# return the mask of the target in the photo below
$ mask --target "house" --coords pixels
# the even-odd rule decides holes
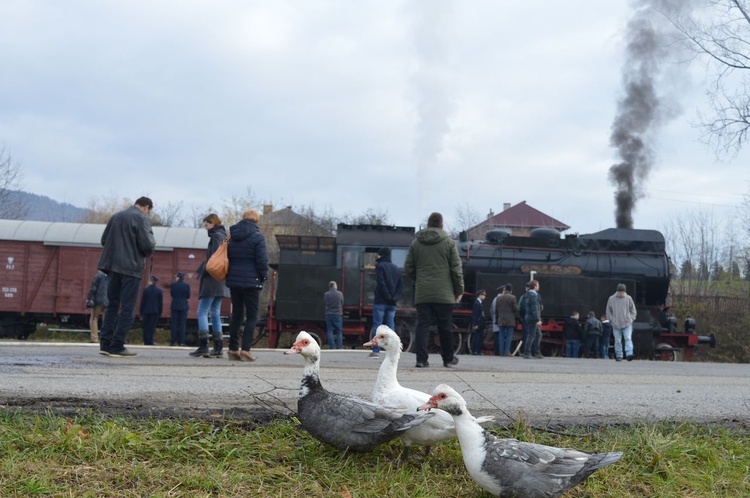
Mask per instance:
[[[561,232],[571,227],[545,214],[523,201],[513,206],[508,203],[504,203],[502,212],[494,214],[491,210],[486,220],[472,227],[466,231],[469,239],[478,240],[484,240],[487,232],[491,230],[502,230],[514,236],[529,236],[533,229],[542,227],[553,228]]]
[[[263,212],[260,220],[259,227],[266,240],[267,251],[269,259],[269,263],[277,263],[279,256],[279,250],[275,235],[298,235],[325,236],[332,237],[332,233],[309,219],[294,212],[290,206],[274,211],[272,205],[268,204],[263,206]]]

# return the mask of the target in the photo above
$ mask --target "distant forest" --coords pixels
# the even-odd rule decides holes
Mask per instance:
[[[33,221],[66,222],[81,222],[87,211],[86,209],[77,207],[68,203],[61,203],[45,196],[19,191],[10,191],[7,200],[24,206],[29,209],[21,219]]]

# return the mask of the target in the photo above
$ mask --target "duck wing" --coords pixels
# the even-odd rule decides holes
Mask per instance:
[[[397,437],[403,432],[431,418],[420,416],[424,412],[402,413],[358,398],[331,393],[321,388],[312,391],[298,400],[298,415],[303,427],[318,440],[331,445],[340,450],[363,452],[371,451],[375,446],[385,443]]]
[[[622,453],[608,453],[590,454],[572,449],[552,447],[538,444],[521,442],[514,439],[501,439],[485,432],[485,444],[486,456],[482,465],[482,472],[492,477],[508,496],[541,497],[557,497],[584,480],[597,469],[616,462],[621,458]]]

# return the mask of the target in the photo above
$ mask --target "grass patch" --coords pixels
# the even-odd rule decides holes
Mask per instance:
[[[3,496],[116,497],[250,497],[489,497],[466,474],[457,440],[436,446],[427,458],[413,458],[403,466],[397,464],[401,449],[398,441],[379,447],[371,454],[342,454],[314,440],[292,419],[278,419],[264,425],[226,419],[208,420],[143,419],[105,416],[92,411],[69,418],[52,413],[31,414],[11,409],[0,411],[0,488]],[[621,462],[601,470],[566,496],[574,497],[693,497],[750,496],[750,443],[747,429],[683,424],[660,423],[592,428],[579,426],[564,433],[548,432],[521,424],[492,430],[500,436],[588,451],[624,451]]]

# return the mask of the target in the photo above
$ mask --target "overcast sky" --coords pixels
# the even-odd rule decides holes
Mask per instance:
[[[629,0],[570,0],[555,2],[468,0],[379,1],[183,0],[4,0],[0,4],[0,141],[25,170],[24,190],[83,207],[91,197],[149,195],[158,207],[168,202],[207,207],[248,191],[276,206],[307,205],[355,215],[369,209],[386,211],[394,225],[416,226],[432,211],[442,211],[449,229],[460,206],[482,215],[523,201],[571,226],[570,232],[589,233],[615,225],[613,191],[607,170],[620,159],[609,141],[618,101],[624,96],[622,80],[626,26],[634,11]],[[643,185],[645,193],[633,212],[634,228],[661,228],[666,218],[691,210],[708,210],[718,217],[730,216],[748,190],[747,151],[720,163],[701,141],[695,113],[706,106],[704,72],[697,60],[690,67],[674,56],[660,63],[657,91],[670,111],[659,122],[653,167]]]

